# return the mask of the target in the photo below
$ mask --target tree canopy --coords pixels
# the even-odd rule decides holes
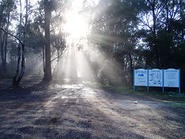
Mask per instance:
[[[90,66],[85,70],[92,70],[95,78],[99,78],[100,74],[102,82],[107,82],[111,84],[114,78],[109,77],[111,73],[116,76],[121,75],[120,80],[123,85],[132,85],[132,76],[134,68],[179,68],[182,72],[182,80],[185,80],[185,10],[185,0],[95,0],[77,0],[73,1],[61,0],[39,0],[34,4],[29,0],[0,0],[0,55],[1,59],[0,76],[4,77],[8,76],[12,77],[20,67],[20,78],[22,78],[25,65],[25,75],[34,74],[43,75],[44,79],[51,80],[52,76],[56,75],[56,70],[67,68],[67,66],[62,65],[60,61],[65,60],[64,56],[75,51],[83,51],[83,57]],[[20,47],[19,39],[24,44],[25,48]],[[71,28],[76,34],[72,38]],[[120,70],[114,70],[115,64]],[[64,72],[61,72],[61,78],[64,78]],[[101,58],[94,59],[98,54]],[[76,18],[71,23],[72,17]],[[95,62],[91,59],[100,60]],[[107,69],[112,69],[109,73]],[[185,88],[185,83],[181,85]],[[66,29],[69,24],[72,25]],[[75,68],[74,63],[71,66]],[[83,32],[83,36],[79,34]]]

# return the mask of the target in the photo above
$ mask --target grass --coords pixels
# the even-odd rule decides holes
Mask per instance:
[[[170,101],[179,102],[176,104],[174,105],[182,105],[178,103],[184,103],[182,104],[185,105],[185,95],[184,93],[180,93],[182,94],[180,95],[179,96],[177,92],[170,91],[166,92],[163,95],[159,90],[155,89],[157,90],[150,90],[150,92],[147,92],[146,89],[142,88],[137,89],[139,90],[134,91],[133,88],[125,87],[117,87],[109,86],[105,86],[102,88],[107,88],[114,91],[114,92],[119,93],[123,93],[132,94],[145,97],[150,97],[158,99],[165,101]]]
[[[181,107],[185,107],[185,102],[176,102],[170,103],[172,102],[165,102],[172,107],[176,108]]]
[[[175,108],[185,108],[185,94],[183,93],[179,96],[177,92],[165,92],[165,94],[161,94],[163,93],[159,91],[150,91],[149,93],[145,90],[147,89],[142,89],[135,91],[134,92],[132,88],[124,87],[117,87],[109,86],[105,86],[105,88],[107,88],[115,92],[116,93],[125,94],[129,94],[143,97],[147,97],[154,98],[160,100],[169,106],[169,107],[177,109]]]
[[[136,94],[144,96],[148,96],[159,99],[166,101],[164,100],[169,101],[184,101],[185,103],[185,95],[183,94],[180,95],[176,92],[165,92],[163,95],[162,92],[158,91],[152,91],[148,92],[144,91],[134,91],[136,92],[132,91],[135,95]]]

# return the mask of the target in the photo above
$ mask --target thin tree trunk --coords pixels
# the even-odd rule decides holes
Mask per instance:
[[[24,51],[24,40],[23,43],[20,43],[18,49],[18,55],[17,66],[16,73],[13,79],[13,86],[19,86],[19,84],[24,74],[25,66]],[[20,4],[20,26],[22,25],[22,2],[23,1],[19,0]],[[20,34],[19,39],[21,36]]]
[[[16,36],[10,33],[4,29],[2,28],[0,28],[0,30],[4,31],[3,32],[8,34],[13,37],[17,40],[19,41],[18,52],[18,57],[17,64],[16,73],[13,79],[13,84],[14,86],[18,86],[21,79],[19,77],[20,67],[20,63],[24,64],[24,62],[21,62],[21,57],[22,59],[21,55],[22,57],[21,52],[21,50],[24,50],[24,45],[22,41]]]
[[[3,68],[3,72],[6,76],[7,70],[7,66],[6,68],[7,64],[7,52],[8,38],[8,33],[5,33],[4,36],[4,50],[3,54],[4,52],[3,57],[3,63],[2,61]],[[8,31],[10,23],[10,13],[8,13],[8,17],[7,21],[6,30]]]
[[[27,35],[28,25],[28,0],[25,0],[26,6],[25,22],[24,27],[24,35],[22,49],[22,54],[21,58],[22,56],[21,66],[21,70],[19,78],[18,82],[19,81],[20,82],[25,72],[25,55],[24,57],[25,50],[25,46],[27,43],[26,44],[27,39]]]
[[[132,87],[133,79],[133,62],[131,52],[128,53],[130,64],[130,84]]]
[[[13,86],[18,86],[19,84],[18,79],[20,66],[21,56],[21,46],[18,46],[18,57],[17,64],[16,73],[13,79]]]
[[[51,70],[51,55],[50,40],[50,25],[51,15],[51,11],[49,7],[50,6],[49,3],[51,3],[47,0],[45,0],[45,8],[44,6],[45,14],[45,65],[44,80],[46,81],[50,81],[52,79]]]
[[[157,41],[156,35],[157,23],[155,22],[157,22],[156,18],[157,20],[155,9],[156,11],[156,0],[154,0],[152,4],[152,9],[153,23],[153,31],[152,29],[153,35],[153,40],[152,45],[154,46],[152,46],[155,52],[156,60],[156,65],[159,66],[160,64],[159,49],[157,45],[157,44],[156,40]]]

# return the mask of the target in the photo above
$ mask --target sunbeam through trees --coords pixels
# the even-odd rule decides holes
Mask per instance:
[[[185,43],[185,0],[0,0],[0,105],[1,109],[0,114],[0,139],[115,139],[141,139],[145,138],[150,139],[176,139],[185,138]]]
[[[133,81],[133,68],[180,68],[182,71],[182,79],[184,80],[184,7],[184,1],[180,0],[172,1],[164,1],[156,0],[146,1],[142,0],[138,1],[116,0],[76,0],[72,1],[58,0],[44,0],[26,1],[22,0],[18,1],[2,0],[0,4],[1,8],[1,14],[0,18],[1,28],[1,76],[5,78],[14,76],[16,69],[16,60],[19,64],[21,59],[24,64],[24,57],[19,58],[20,54],[25,55],[25,76],[36,74],[43,75],[44,81],[57,80],[63,82],[97,82],[107,84],[131,86]],[[19,49],[19,42],[9,34],[12,34],[24,43],[25,47],[25,52]],[[36,66],[32,67],[32,62]],[[18,50],[20,52],[17,56]],[[184,83],[181,85],[184,87]]]

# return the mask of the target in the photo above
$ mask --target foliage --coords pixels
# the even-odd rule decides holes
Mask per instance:
[[[134,68],[180,68],[182,72],[182,81],[185,81],[185,55],[184,57],[185,49],[185,0],[107,0],[100,0],[96,7],[90,6],[90,1],[84,0],[84,7],[88,7],[82,12],[89,11],[92,13],[92,17],[91,21],[92,27],[92,31],[88,37],[88,41],[91,43],[111,59],[114,57],[122,69],[122,73],[119,73],[123,78],[125,85],[132,85],[132,72]],[[56,53],[60,56],[65,48],[65,34],[57,27],[63,25],[64,22],[63,17],[64,11],[69,7],[65,5],[67,1],[65,0],[42,0],[38,2],[38,7],[33,10],[30,4],[29,14],[33,16],[28,18],[26,40],[26,50],[27,61],[32,60],[27,57],[33,54],[41,54],[41,60],[44,55],[44,50],[46,43],[45,35],[50,33],[50,39],[51,55],[49,59]],[[9,22],[10,26],[15,23],[15,19],[18,23],[19,19],[11,17],[8,22],[9,13],[12,17],[19,3],[12,0],[0,0],[0,27],[5,29]],[[7,49],[8,57],[7,63],[15,62],[16,46],[14,39],[8,36],[8,46],[12,46]],[[17,34],[21,40],[24,40],[25,25],[21,24],[12,30],[12,33]],[[48,22],[49,32],[45,34],[46,21],[45,18],[46,14],[50,14],[50,22]],[[0,31],[0,36],[6,35],[1,32]],[[23,13],[23,17],[25,17],[26,13]],[[1,36],[0,42],[3,40]],[[1,53],[5,50],[1,49]],[[185,87],[185,83],[181,85]],[[1,58],[5,56],[2,54]],[[0,63],[3,63],[2,59]],[[11,32],[10,29],[7,30]]]

